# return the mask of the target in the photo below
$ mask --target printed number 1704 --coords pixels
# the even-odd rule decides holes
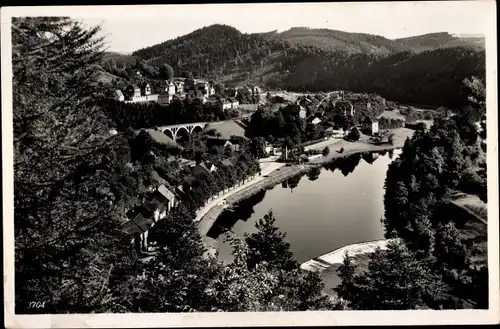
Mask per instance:
[[[36,302],[29,302],[29,308],[44,308],[45,306],[45,301],[42,302],[38,301]]]

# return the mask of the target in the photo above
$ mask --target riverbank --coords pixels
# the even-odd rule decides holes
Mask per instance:
[[[266,165],[266,171],[262,170],[262,175],[255,178],[230,192],[211,201],[197,213],[196,221],[198,222],[199,231],[205,241],[204,245],[210,250],[214,248],[213,243],[206,235],[221,213],[227,208],[255,194],[264,189],[270,188],[293,176],[304,173],[315,167],[318,167],[336,158],[345,157],[358,153],[388,151],[402,148],[406,139],[413,135],[414,130],[403,128],[393,129],[394,137],[394,141],[393,145],[385,144],[377,145],[370,143],[368,136],[362,136],[360,140],[356,142],[351,142],[343,140],[331,140],[327,146],[330,148],[330,154],[313,163],[308,163],[301,165],[294,164],[290,166],[286,166],[282,163],[270,162],[261,162],[261,166]],[[309,149],[321,149],[325,147],[324,141],[317,144],[309,146]],[[342,153],[336,152],[341,148],[345,149]]]
[[[364,271],[367,269],[371,254],[378,248],[383,250],[387,249],[390,241],[396,241],[396,239],[389,240],[379,240],[348,245],[323,255],[310,260],[301,264],[301,269],[308,271],[314,271],[319,272],[325,285],[324,291],[327,295],[334,296],[335,292],[332,290],[342,282],[336,271],[341,265],[343,261],[345,253],[348,252],[351,257],[353,257],[353,263],[357,265],[356,269],[358,273]]]

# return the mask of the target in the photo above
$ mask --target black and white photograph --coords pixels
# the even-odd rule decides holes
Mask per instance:
[[[2,7],[2,138],[5,322],[7,328],[279,325],[424,324],[495,323],[499,322],[498,163],[496,18],[495,1],[246,3],[222,4]]]

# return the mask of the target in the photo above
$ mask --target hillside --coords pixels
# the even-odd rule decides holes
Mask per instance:
[[[263,58],[271,55],[273,51],[286,49],[285,42],[270,42],[265,40],[257,35],[244,34],[232,27],[224,25],[213,25],[208,27],[204,27],[186,35],[146,48],[135,51],[133,55],[145,60],[150,64],[157,66],[167,63],[172,66],[177,75],[190,72],[197,76],[210,76],[223,75],[229,73],[224,69],[229,65],[245,68],[249,66],[259,65],[259,61]]]
[[[394,40],[396,42],[411,49],[415,52],[419,52],[441,48],[446,48],[462,46],[473,47],[479,49],[484,49],[484,38],[478,37],[457,37],[445,32],[440,33],[434,33],[398,39]]]
[[[352,33],[327,29],[313,29],[305,27],[295,27],[280,33],[276,32],[272,32],[260,34],[265,40],[283,40],[288,42],[293,45],[305,45],[317,47],[327,50],[334,51],[342,50],[351,53],[362,53],[385,54],[389,54],[410,49],[403,45],[380,36],[360,33]]]
[[[227,85],[256,84],[273,89],[280,88],[295,91],[325,91],[339,89],[375,93],[395,101],[434,106],[462,107],[468,100],[462,82],[465,77],[476,76],[485,79],[485,52],[480,49],[477,37],[456,37],[444,32],[394,40],[390,40],[379,36],[322,29],[295,28],[279,33],[275,31],[253,34],[245,34],[232,27],[224,25],[212,25],[163,43],[135,51],[132,55],[107,54],[104,70],[123,79],[137,79],[137,71],[141,72],[140,79],[158,79],[158,67],[166,63],[172,66],[176,75],[185,75],[191,72],[195,76],[207,78]]]

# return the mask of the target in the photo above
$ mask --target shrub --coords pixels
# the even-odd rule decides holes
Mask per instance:
[[[347,137],[349,140],[354,141],[358,141],[360,139],[361,135],[361,134],[357,128],[355,126],[349,133]]]
[[[390,134],[388,137],[388,142],[390,145],[394,145],[394,134]]]
[[[331,150],[327,147],[325,147],[322,152],[322,155],[326,157],[327,156],[329,155],[330,151]]]

